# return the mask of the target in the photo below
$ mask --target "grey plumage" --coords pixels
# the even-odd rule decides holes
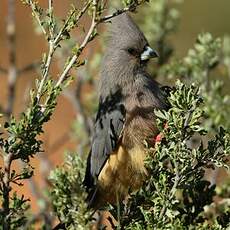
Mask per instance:
[[[154,108],[165,109],[167,105],[164,94],[161,90],[159,84],[151,78],[145,70],[147,62],[146,53],[153,56],[157,56],[155,52],[151,50],[151,54],[148,53],[148,43],[143,34],[127,13],[125,13],[112,20],[112,27],[110,39],[108,43],[108,47],[105,53],[101,68],[101,77],[99,87],[99,107],[96,119],[94,132],[91,149],[88,159],[86,174],[84,183],[89,191],[90,206],[99,206],[99,203],[112,202],[116,199],[117,192],[121,199],[125,196],[130,188],[134,189],[140,186],[144,177],[146,176],[143,159],[145,152],[143,144],[145,140],[149,141],[158,133],[155,123]],[[141,56],[144,52],[145,56]]]

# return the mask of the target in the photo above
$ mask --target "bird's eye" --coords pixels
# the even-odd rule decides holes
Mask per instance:
[[[128,48],[128,50],[126,50],[130,53],[128,54],[135,55],[136,55],[137,51],[133,48]]]

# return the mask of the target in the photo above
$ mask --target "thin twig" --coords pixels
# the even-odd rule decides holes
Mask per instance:
[[[9,49],[9,60],[8,79],[8,97],[6,109],[6,115],[8,119],[12,113],[13,109],[13,105],[15,100],[15,91],[17,76],[16,57],[16,47],[15,38],[16,40],[15,33],[15,1],[13,0],[8,0],[8,10],[7,29],[7,34]]]
[[[75,12],[73,11],[65,22],[61,29],[60,30],[54,41],[55,44],[59,44],[58,43],[63,33],[66,28],[66,27],[68,24],[71,17],[72,17]],[[83,7],[80,11],[75,20],[76,22],[77,24],[81,18],[85,13],[88,9],[92,1],[93,0],[89,0]]]
[[[54,44],[52,40],[50,40],[49,43],[49,50],[45,65],[42,72],[42,78],[40,83],[39,86],[37,93],[37,97],[38,101],[40,100],[43,88],[46,81],[47,80],[50,68],[52,59],[54,52]]]
[[[49,7],[48,5],[49,10],[52,10],[53,6],[53,0],[48,0]]]
[[[93,14],[92,18],[91,25],[85,38],[79,48],[77,54],[73,55],[68,65],[67,65],[62,73],[59,78],[56,84],[56,87],[58,87],[62,84],[66,77],[68,73],[78,58],[81,54],[83,50],[86,46],[91,40],[92,35],[97,25],[96,17],[97,13],[97,6],[98,2],[97,0],[93,0],[92,5],[93,3]]]
[[[3,186],[3,201],[2,205],[3,221],[3,229],[5,230],[9,230],[10,228],[10,222],[9,218],[10,214],[10,209],[9,205],[10,199],[10,194],[9,194],[11,189],[10,184],[10,179],[11,165],[13,158],[13,153],[9,153],[9,154],[4,156],[4,169]]]
[[[53,0],[48,0],[48,8],[50,20],[53,21]],[[54,30],[53,26],[51,26],[49,28],[50,39],[53,41],[54,37]],[[52,23],[50,24],[52,25]]]
[[[37,98],[38,102],[40,101],[42,90],[46,81],[47,80],[50,68],[53,55],[55,50],[54,47],[53,34],[51,30],[50,32],[51,36],[49,40],[49,49],[44,66],[42,72],[42,78],[38,88],[37,94]],[[40,16],[37,11],[36,8],[36,3],[35,3],[31,0],[29,2],[29,4],[30,6],[34,16],[37,21],[45,36],[47,39],[47,33],[42,23]],[[52,14],[51,16],[52,9],[53,0],[48,0],[50,16],[50,20],[52,20]]]
[[[147,1],[145,0],[143,0],[139,2],[135,2],[127,7],[126,7],[122,9],[120,9],[113,13],[109,15],[107,15],[98,20],[98,23],[105,22],[113,18],[114,17],[115,17],[128,11],[131,11],[136,9],[136,7],[137,7]]]
[[[29,1],[29,5],[30,5],[33,15],[38,23],[40,27],[41,28],[43,33],[45,36],[46,37],[47,37],[47,33],[43,25],[42,24],[40,17],[37,12],[35,6],[36,3],[35,3],[31,0]]]

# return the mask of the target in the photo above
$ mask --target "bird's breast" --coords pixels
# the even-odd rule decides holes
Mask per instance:
[[[98,186],[101,199],[104,199],[104,202],[116,203],[117,199],[123,200],[130,190],[136,190],[140,188],[143,182],[143,181],[147,174],[145,167],[144,168],[145,150],[141,146],[135,145],[132,149],[126,150],[124,146],[120,145],[117,150],[112,153],[109,157],[98,177]]]

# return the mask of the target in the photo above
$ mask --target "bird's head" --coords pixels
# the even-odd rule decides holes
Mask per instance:
[[[116,17],[111,20],[111,28],[110,37],[101,67],[101,72],[100,85],[99,90],[100,94],[105,96],[111,93],[111,89],[115,90],[117,89],[115,86],[124,88],[125,85],[130,86],[130,82],[135,81],[136,76],[135,72],[144,71],[147,63],[150,58],[159,57],[156,51],[150,48],[147,40],[141,31],[131,18],[126,12]]]
[[[121,61],[127,64],[127,62],[135,63],[135,65],[142,65],[147,63],[149,59],[153,58],[158,57],[157,52],[149,46],[148,42],[144,35],[132,19],[127,13],[123,13],[112,20],[112,24],[110,41],[109,43],[107,52],[113,52],[109,55],[117,55]]]

